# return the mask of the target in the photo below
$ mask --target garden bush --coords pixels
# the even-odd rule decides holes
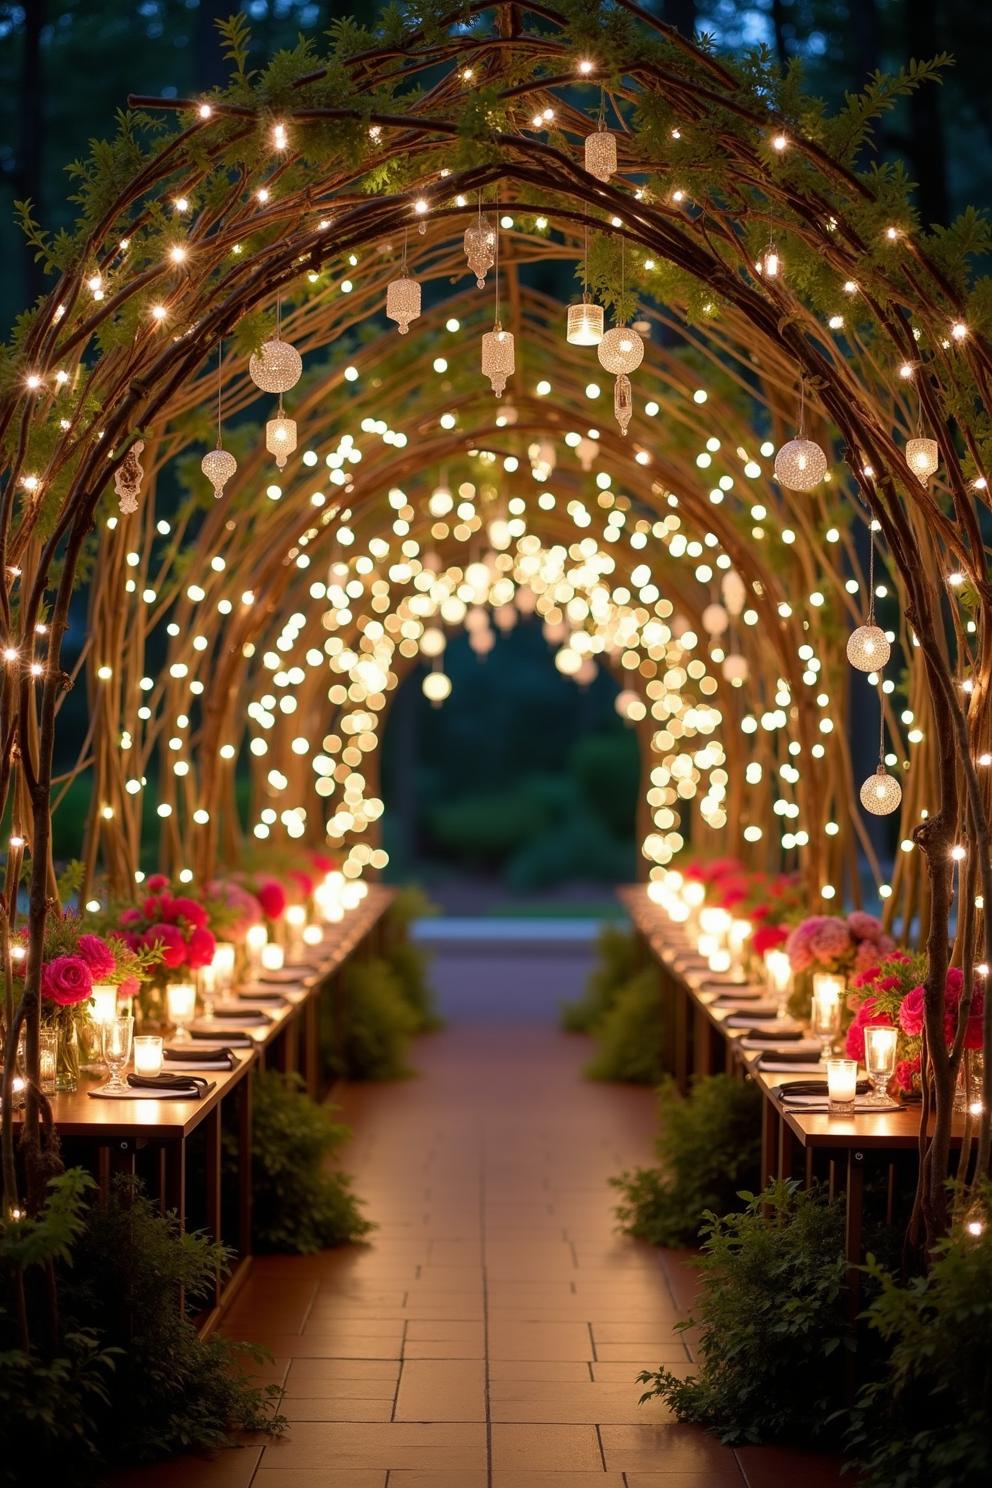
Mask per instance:
[[[680,1421],[702,1424],[728,1443],[796,1440],[809,1444],[837,1438],[831,1419],[843,1403],[846,1379],[845,1356],[855,1345],[843,1245],[843,1207],[841,1201],[830,1202],[820,1188],[802,1189],[792,1181],[778,1181],[759,1195],[745,1194],[745,1210],[722,1217],[707,1215],[701,1261],[702,1288],[696,1317],[680,1326],[700,1326],[698,1373],[685,1380],[664,1368],[638,1377],[651,1387],[641,1399],[661,1397]]]
[[[406,1057],[410,1040],[417,1029],[417,1018],[404,995],[400,980],[387,961],[380,957],[367,960],[354,960],[345,967],[340,998],[328,996],[322,999],[322,1049],[325,1074],[359,1080],[386,1080],[400,1078],[409,1073]]]
[[[307,1254],[362,1238],[374,1227],[363,1216],[347,1174],[327,1168],[329,1158],[351,1134],[345,1125],[333,1122],[330,1109],[309,1099],[299,1076],[264,1070],[255,1075],[252,1110],[253,1243],[255,1251]],[[239,1146],[233,1132],[224,1137],[236,1155]]]
[[[656,1144],[660,1167],[629,1170],[610,1180],[622,1197],[615,1211],[622,1231],[665,1247],[695,1242],[707,1211],[724,1213],[734,1208],[740,1190],[756,1187],[760,1172],[761,1130],[761,1095],[753,1082],[717,1075],[697,1080],[684,1100],[671,1079],[663,1082],[658,1095],[660,1129]]]
[[[563,1005],[561,1012],[561,1026],[568,1031],[590,1032],[613,1005],[619,989],[634,976],[642,959],[637,937],[629,928],[607,923],[601,927],[597,942],[597,961],[590,974],[583,994],[579,999]]]
[[[597,1080],[657,1084],[670,1072],[665,1064],[665,1053],[671,1042],[671,1008],[662,995],[656,970],[647,966],[619,988],[612,1005],[592,1029],[593,1035],[599,1046],[598,1052],[586,1068],[587,1077]]]
[[[431,958],[428,949],[412,940],[410,931],[413,921],[437,914],[436,907],[419,887],[410,884],[398,890],[387,916],[386,958],[407,1003],[416,1019],[415,1032],[437,1031],[444,1024],[436,1012],[433,992],[428,973]]]

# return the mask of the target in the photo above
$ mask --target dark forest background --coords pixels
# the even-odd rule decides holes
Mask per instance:
[[[559,675],[538,626],[523,623],[480,662],[458,637],[445,660],[455,688],[444,708],[433,709],[420,694],[421,672],[410,676],[398,695],[386,736],[383,789],[389,810],[386,839],[398,873],[473,874],[520,894],[571,882],[614,882],[634,872],[634,816],[639,762],[634,738],[615,715],[615,685],[603,674],[585,691]],[[214,22],[241,8],[250,17],[259,60],[295,40],[298,32],[324,31],[342,14],[369,19],[379,7],[362,0],[249,0],[239,6],[232,0],[29,0],[23,5],[0,4],[0,317],[4,329],[44,288],[42,276],[13,223],[13,201],[30,198],[37,217],[50,229],[72,219],[67,164],[84,151],[88,138],[108,133],[129,92],[185,96],[224,81]],[[784,63],[801,58],[808,89],[835,105],[873,73],[946,51],[955,57],[942,85],[923,89],[885,119],[878,148],[907,159],[923,224],[948,222],[963,205],[992,200],[992,98],[987,75],[992,36],[992,6],[979,0],[867,0],[641,0],[685,33],[708,32],[723,52],[764,44]],[[88,787],[84,779],[66,801],[61,824],[67,847],[76,834]]]

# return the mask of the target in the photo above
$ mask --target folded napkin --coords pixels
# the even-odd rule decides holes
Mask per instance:
[[[230,1070],[237,1068],[239,1061],[231,1048],[225,1046],[213,1048],[198,1049],[179,1046],[164,1049],[164,1062],[174,1068],[195,1068],[199,1066],[207,1069]]]
[[[276,1005],[285,1005],[286,999],[284,993],[257,983],[252,983],[239,988],[235,994],[238,999]]]
[[[745,1037],[741,1045],[747,1049],[760,1052],[762,1056],[762,1064],[771,1059],[784,1065],[791,1063],[801,1064],[812,1063],[822,1070],[823,1066],[820,1062],[820,1050],[816,1041],[806,1040],[786,1046],[769,1047],[768,1043],[760,1043]]]
[[[223,1035],[225,1046],[232,1048],[250,1048],[254,1047],[254,1041],[248,1033],[241,1030],[224,1028]],[[194,1028],[190,1030],[192,1040],[212,1041],[215,1045],[218,1038],[218,1031],[210,1028]]]
[[[792,1080],[781,1085],[774,1091],[778,1100],[794,1104],[821,1104],[828,1096],[828,1083],[826,1079],[812,1080]],[[856,1095],[864,1095],[870,1092],[871,1087],[868,1079],[862,1079],[856,1083]]]
[[[191,1074],[168,1074],[164,1072],[155,1076],[143,1076],[132,1073],[128,1075],[126,1083],[133,1090],[152,1090],[165,1091],[178,1097],[200,1099],[209,1089],[209,1082],[201,1077]]]
[[[270,1013],[261,1008],[256,1009],[244,1005],[233,1008],[214,1007],[213,1016],[214,1021],[235,1020],[243,1024],[264,1024],[270,1022]]]
[[[776,1020],[776,1010],[767,1011],[760,1008],[749,1008],[745,1007],[729,1009],[731,1015],[724,1019],[724,1027],[735,1029],[749,1029],[755,1020],[762,1021],[767,1020],[770,1024]]]
[[[800,1100],[785,1102],[786,1108],[797,1114],[859,1115],[868,1114],[884,1114],[906,1108],[900,1103],[887,1100],[885,1104],[877,1104],[861,1097],[855,1101],[853,1111],[839,1113],[832,1111],[826,1099],[811,1097],[807,1100]]]
[[[259,981],[272,984],[293,983],[298,983],[303,976],[312,974],[314,969],[308,966],[302,967],[285,966],[279,970],[262,970],[259,975]]]
[[[743,1035],[744,1039],[751,1040],[757,1045],[779,1044],[804,1040],[801,1028],[789,1026],[784,1020],[781,1027],[776,1020],[775,1026],[751,1028]]]
[[[787,1073],[804,1072],[813,1073],[822,1068],[818,1060],[810,1056],[791,1057],[791,1050],[788,1057],[785,1053],[774,1053],[762,1055],[757,1062],[757,1069],[763,1073]]]

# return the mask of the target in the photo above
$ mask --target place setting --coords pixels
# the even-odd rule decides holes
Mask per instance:
[[[174,1099],[198,1101],[215,1088],[216,1082],[181,1067],[167,1068],[162,1037],[144,1035],[134,1038],[134,1018],[130,1014],[117,1016],[100,1023],[100,1045],[102,1060],[109,1074],[107,1083],[87,1090],[91,1098],[104,1099],[163,1100]],[[206,1066],[212,1069],[230,1069],[234,1067],[230,1062],[222,1064],[214,1062]],[[133,1052],[134,1068],[125,1074]]]

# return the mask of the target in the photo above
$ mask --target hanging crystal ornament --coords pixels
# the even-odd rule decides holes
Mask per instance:
[[[604,312],[602,307],[583,298],[583,302],[568,307],[566,338],[568,343],[581,346],[596,346],[602,341],[604,332]]]
[[[628,374],[640,365],[644,354],[644,345],[639,333],[628,327],[622,326],[613,328],[605,333],[597,349],[598,358],[605,370],[616,375],[614,398],[615,415],[622,434],[626,436],[633,410],[632,391]]]
[[[902,788],[898,780],[886,771],[883,763],[879,763],[877,769],[862,785],[859,792],[862,805],[868,811],[877,816],[889,815],[897,809],[902,799]]]
[[[850,664],[859,670],[868,673],[875,672],[884,667],[890,658],[891,646],[884,632],[875,622],[874,602],[875,598],[874,568],[875,558],[875,525],[869,511],[869,533],[868,612],[865,624],[852,632],[847,643],[846,653]]]
[[[906,448],[907,463],[921,484],[925,487],[931,475],[935,473],[939,465],[939,447],[937,441],[931,438],[919,436],[907,441]]]
[[[249,374],[253,382],[263,391],[275,394],[282,394],[294,387],[302,374],[302,359],[295,347],[281,338],[281,301],[277,301],[275,338],[263,344],[258,353],[251,356],[249,363]]]
[[[825,453],[815,442],[806,438],[804,430],[805,373],[800,378],[800,406],[797,436],[782,446],[776,454],[773,473],[783,486],[794,491],[807,492],[816,488],[821,482],[827,470],[828,461]]]
[[[621,374],[616,377],[614,388],[614,415],[623,436],[627,436],[629,426],[633,413],[633,403],[632,386],[629,378],[625,374]]]
[[[295,420],[284,415],[281,397],[277,416],[266,423],[266,450],[275,456],[276,464],[279,469],[285,468],[288,457],[297,448],[297,426]]]
[[[476,275],[477,287],[484,288],[487,271],[493,266],[496,246],[496,229],[491,219],[483,216],[481,191],[479,192],[477,221],[465,230],[463,242],[469,270]]]
[[[489,378],[493,392],[498,397],[502,396],[508,377],[514,373],[515,364],[514,338],[512,333],[502,328],[499,316],[500,292],[499,263],[499,236],[497,231],[494,249],[495,279],[495,318],[493,330],[484,334],[482,339],[481,368],[483,375]]]
[[[601,93],[600,114],[596,131],[585,138],[584,157],[585,171],[605,183],[617,170],[617,138],[605,129],[605,95]]]
[[[217,443],[214,450],[208,452],[201,461],[201,471],[210,482],[213,488],[214,499],[219,499],[223,494],[225,486],[237,471],[237,462],[234,456],[223,448],[221,430],[222,370],[222,344],[218,343]]]
[[[397,322],[399,332],[402,336],[408,333],[410,322],[421,315],[421,285],[417,280],[409,276],[407,270],[407,241],[405,233],[402,270],[402,276],[387,285],[386,316]]]
[[[138,498],[144,474],[139,458],[145,446],[144,440],[135,440],[128,449],[116,471],[114,479],[116,493],[119,499],[119,509],[122,514],[131,514],[138,510]]]

